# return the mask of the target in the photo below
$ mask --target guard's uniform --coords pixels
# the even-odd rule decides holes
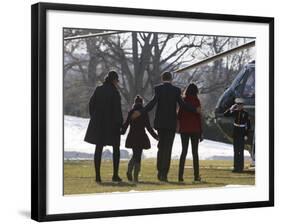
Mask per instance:
[[[244,167],[244,148],[245,142],[244,137],[247,136],[250,129],[250,121],[248,113],[242,109],[242,110],[233,110],[227,109],[229,110],[225,111],[224,116],[229,117],[231,116],[234,117],[233,137],[234,155],[234,171],[239,172],[243,171]]]

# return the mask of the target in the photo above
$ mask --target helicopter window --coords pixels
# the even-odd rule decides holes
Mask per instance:
[[[243,96],[247,98],[249,98],[254,97],[255,93],[255,73],[254,69],[251,69],[249,72],[249,74],[246,82],[245,83],[244,89],[243,92]]]

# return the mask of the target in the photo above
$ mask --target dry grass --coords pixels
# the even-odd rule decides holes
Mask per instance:
[[[101,175],[103,183],[99,184],[96,184],[94,170],[92,161],[64,161],[64,194],[68,195],[71,194],[83,194],[109,192],[127,192],[132,190],[139,191],[164,190],[173,189],[207,188],[210,187],[219,187],[227,185],[255,185],[255,174],[254,170],[250,169],[250,163],[246,161],[244,173],[232,173],[232,161],[200,161],[200,174],[202,178],[202,183],[193,183],[193,176],[192,161],[186,160],[185,177],[184,175],[185,182],[180,184],[177,180],[178,164],[178,160],[172,160],[169,175],[169,182],[165,183],[159,182],[156,177],[157,172],[156,169],[156,159],[146,159],[142,161],[142,168],[139,179],[140,182],[137,184],[127,181],[126,177],[127,161],[120,161],[120,175],[123,180],[121,183],[111,183],[112,171],[112,161],[102,161]]]

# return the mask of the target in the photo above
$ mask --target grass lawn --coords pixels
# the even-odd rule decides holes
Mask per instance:
[[[202,183],[193,183],[193,176],[192,161],[187,159],[185,166],[184,184],[177,181],[178,166],[179,160],[172,160],[168,178],[170,182],[166,183],[159,182],[156,177],[157,173],[156,168],[156,159],[144,159],[142,162],[142,166],[138,184],[133,183],[128,181],[126,177],[127,161],[121,161],[119,175],[124,181],[120,183],[111,183],[112,173],[112,161],[104,160],[102,162],[101,172],[102,182],[101,184],[96,184],[95,179],[95,174],[93,165],[93,161],[64,161],[64,195],[77,194],[84,194],[95,193],[112,192],[145,191],[156,190],[179,189],[201,188],[214,187],[219,187],[227,185],[255,185],[255,174],[254,170],[250,168],[250,162],[245,160],[245,171],[242,173],[231,173],[233,161],[218,161],[210,160],[200,161],[200,174],[202,179]]]

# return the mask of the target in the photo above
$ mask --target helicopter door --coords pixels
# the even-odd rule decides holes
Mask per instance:
[[[242,95],[243,95],[243,98],[254,98],[255,96],[255,72],[253,68],[252,68],[250,69],[249,70],[249,74],[247,78],[247,81],[245,83]]]
[[[255,69],[253,68],[247,68],[243,76],[240,81],[238,86],[236,87],[235,92],[236,97],[239,97],[244,98],[245,102],[245,106],[254,106],[255,94]]]
[[[243,89],[242,94],[243,99],[244,97],[245,103],[245,107],[248,109],[254,109],[255,103],[255,70],[254,68],[250,68],[249,70],[248,68],[248,76]]]

